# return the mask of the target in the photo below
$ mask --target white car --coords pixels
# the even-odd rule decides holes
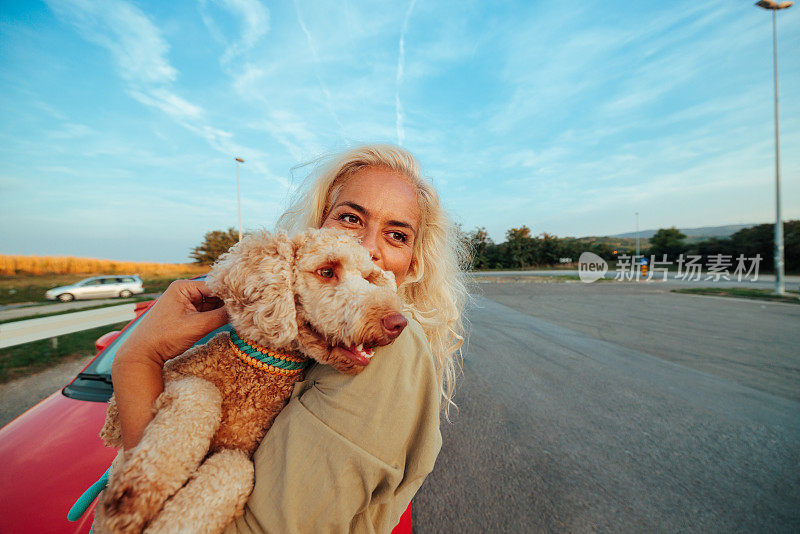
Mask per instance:
[[[58,287],[48,290],[44,296],[49,300],[56,300],[67,302],[77,299],[88,299],[113,297],[128,298],[135,294],[140,294],[144,292],[142,279],[135,275],[110,275],[108,276],[97,276],[88,278],[71,285]]]

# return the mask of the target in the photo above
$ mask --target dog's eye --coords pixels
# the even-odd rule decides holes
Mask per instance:
[[[317,272],[321,277],[326,278],[333,278],[334,274],[334,270],[331,268],[322,268],[317,271]]]

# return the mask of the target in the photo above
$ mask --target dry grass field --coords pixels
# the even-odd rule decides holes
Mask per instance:
[[[206,273],[209,267],[192,264],[174,264],[147,262],[123,262],[90,258],[0,255],[0,305],[27,302],[44,302],[44,291],[54,287],[71,284],[89,276],[113,274],[137,274],[142,278],[146,293],[162,292],[172,280],[183,278],[188,278]]]
[[[162,277],[172,276],[177,277],[189,274],[201,274],[207,271],[206,267],[193,264],[180,264],[145,262],[129,262],[100,259],[63,256],[34,256],[0,255],[0,275],[6,276],[27,275],[47,275],[82,274],[90,275],[97,274],[137,274],[141,276]]]

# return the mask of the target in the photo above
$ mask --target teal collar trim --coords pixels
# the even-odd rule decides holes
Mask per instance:
[[[283,353],[264,348],[254,343],[246,341],[239,336],[235,330],[231,330],[230,335],[231,343],[240,358],[246,357],[257,361],[264,365],[289,372],[298,372],[303,370],[309,365],[311,360],[298,355]]]

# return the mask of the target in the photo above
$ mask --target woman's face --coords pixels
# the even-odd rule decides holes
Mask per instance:
[[[415,188],[407,178],[393,170],[381,167],[370,166],[357,170],[343,185],[339,194],[322,224],[322,228],[341,228],[361,240],[361,244],[371,253],[373,262],[384,270],[393,272],[398,287],[402,284],[411,264],[414,242],[419,231],[420,213]]]

